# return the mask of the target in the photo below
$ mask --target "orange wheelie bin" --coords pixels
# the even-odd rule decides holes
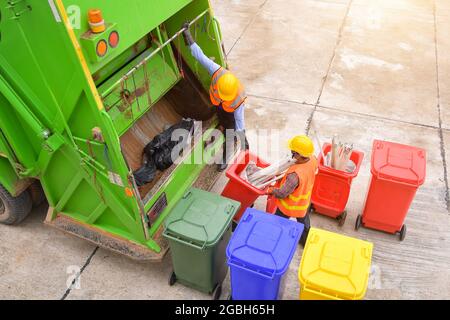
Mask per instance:
[[[402,242],[406,235],[406,227],[404,221],[417,191],[420,186],[424,183],[426,175],[426,151],[420,148],[390,142],[374,140],[371,164],[371,170],[372,176],[366,199],[364,210],[362,215],[358,216],[355,227],[356,231],[362,226],[382,231],[393,234],[399,233]]]

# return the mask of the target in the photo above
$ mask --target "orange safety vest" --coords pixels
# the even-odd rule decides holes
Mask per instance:
[[[220,98],[218,88],[218,83],[219,79],[229,71],[221,67],[213,74],[210,87],[210,99],[213,105],[218,106],[222,105],[223,109],[227,112],[232,113],[236,111],[245,101],[247,97],[241,84],[239,88],[238,94],[234,100],[230,101],[224,101]]]
[[[299,179],[299,185],[290,196],[284,199],[277,199],[276,202],[279,209],[288,217],[300,218],[304,218],[310,205],[312,192],[318,168],[318,161],[314,156],[306,163],[293,165],[286,174],[281,183],[281,188],[286,182],[287,176],[292,173],[296,173]]]

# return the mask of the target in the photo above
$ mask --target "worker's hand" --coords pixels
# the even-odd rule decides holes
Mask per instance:
[[[182,29],[186,29],[183,31],[183,35],[186,46],[190,46],[195,43],[195,42],[190,32],[190,29],[189,22],[185,22],[182,27]]]
[[[273,193],[274,187],[269,187],[267,190],[266,194],[269,195],[273,195]]]

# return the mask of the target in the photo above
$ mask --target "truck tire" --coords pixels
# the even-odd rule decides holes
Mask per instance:
[[[32,200],[32,203],[34,207],[38,207],[40,205],[45,201],[46,201],[46,197],[42,187],[39,181],[35,180],[30,186],[28,189],[29,192]]]
[[[17,197],[13,197],[1,184],[0,187],[0,224],[11,225],[17,225],[27,217],[30,212],[32,208],[32,200],[28,190],[25,191]]]

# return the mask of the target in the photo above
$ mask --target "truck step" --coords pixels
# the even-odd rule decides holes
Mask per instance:
[[[153,262],[161,262],[168,250],[168,245],[161,235],[157,241],[162,250],[158,253],[152,250],[147,247],[129,240],[115,236],[98,228],[80,222],[63,215],[58,214],[56,218],[52,221],[46,219],[45,224],[56,228],[64,232],[86,240],[98,246],[129,257],[134,260]],[[47,217],[51,217],[54,208],[50,208]]]

